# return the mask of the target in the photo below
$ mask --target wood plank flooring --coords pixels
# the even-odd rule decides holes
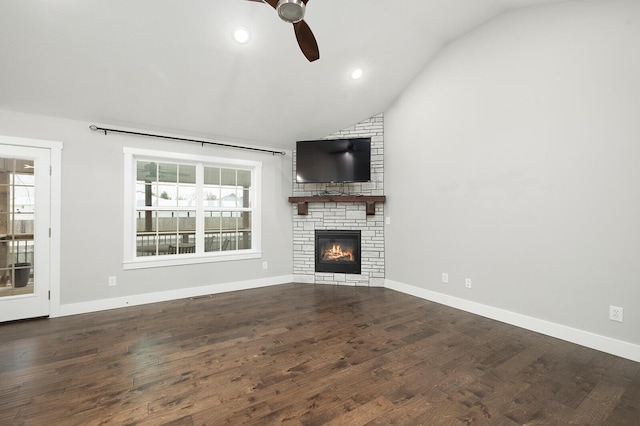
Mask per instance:
[[[640,425],[640,364],[456,310],[386,289],[300,284],[289,284],[264,288],[68,317],[0,324],[0,425],[215,425],[234,424],[339,425],[568,425]]]

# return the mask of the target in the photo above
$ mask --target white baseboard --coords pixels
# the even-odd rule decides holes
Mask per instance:
[[[516,326],[614,355],[635,361],[640,363],[640,345],[633,344],[577,329],[471,301],[405,284],[385,279],[384,287],[427,300]],[[263,287],[289,283],[294,281],[294,275],[287,275],[262,279],[201,286],[146,294],[61,305],[57,316],[66,316],[161,302],[180,299]]]
[[[635,361],[640,363],[640,345],[618,340],[604,336],[558,324],[471,301],[390,280],[385,280],[385,287],[397,291],[448,306],[529,330],[617,356]]]
[[[95,312],[99,311],[154,303],[227,292],[250,289],[288,283],[293,281],[293,275],[280,276],[262,279],[209,285],[172,290],[154,293],[135,295],[124,297],[107,299],[61,305],[57,316],[64,316]]]

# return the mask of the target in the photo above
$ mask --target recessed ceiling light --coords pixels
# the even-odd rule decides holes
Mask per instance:
[[[242,44],[246,43],[249,39],[249,33],[247,29],[243,27],[238,27],[234,29],[233,34],[234,40],[239,43]]]
[[[351,73],[351,78],[355,80],[360,79],[363,75],[363,70],[360,68],[355,68]]]

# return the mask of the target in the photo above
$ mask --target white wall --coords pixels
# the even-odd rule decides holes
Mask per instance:
[[[385,184],[388,200],[385,213],[392,218],[386,232],[387,280],[480,305],[635,344],[640,343],[640,96],[640,3],[636,0],[586,0],[520,10],[499,17],[446,48],[412,84],[385,115]],[[624,308],[624,324],[610,322],[608,316],[610,303]],[[449,273],[449,284],[441,283],[442,272]],[[473,289],[465,288],[464,279],[472,278]]]
[[[93,132],[87,127],[91,124],[105,125],[108,123],[91,123],[0,111],[0,134],[21,137],[60,141],[64,143],[62,154],[62,180],[61,281],[60,296],[63,314],[133,304],[203,293],[217,292],[216,285],[225,290],[290,281],[292,276],[292,222],[290,208],[287,198],[291,191],[291,152],[284,156],[213,147],[187,143],[122,135]],[[259,259],[123,271],[122,267],[123,253],[123,146],[199,154],[210,156],[247,159],[262,162],[262,214],[262,243],[263,257]],[[107,276],[117,276],[117,287],[107,287]],[[262,261],[268,261],[269,269],[263,270]],[[75,307],[65,310],[64,305]]]

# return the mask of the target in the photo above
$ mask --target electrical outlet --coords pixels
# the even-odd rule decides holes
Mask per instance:
[[[472,280],[468,278],[465,279],[465,284],[466,288],[472,288]]]
[[[391,223],[391,219],[390,216],[387,216],[385,219],[385,223],[388,225],[392,224]]]
[[[623,309],[624,308],[611,305],[610,307],[609,318],[610,320],[618,322],[623,322]]]
[[[268,262],[266,261],[265,260],[262,264],[262,266],[263,270],[267,270],[268,268]]]
[[[108,286],[116,286],[116,276],[109,276],[108,279]]]
[[[449,278],[447,273],[442,273],[442,283],[448,283]]]

